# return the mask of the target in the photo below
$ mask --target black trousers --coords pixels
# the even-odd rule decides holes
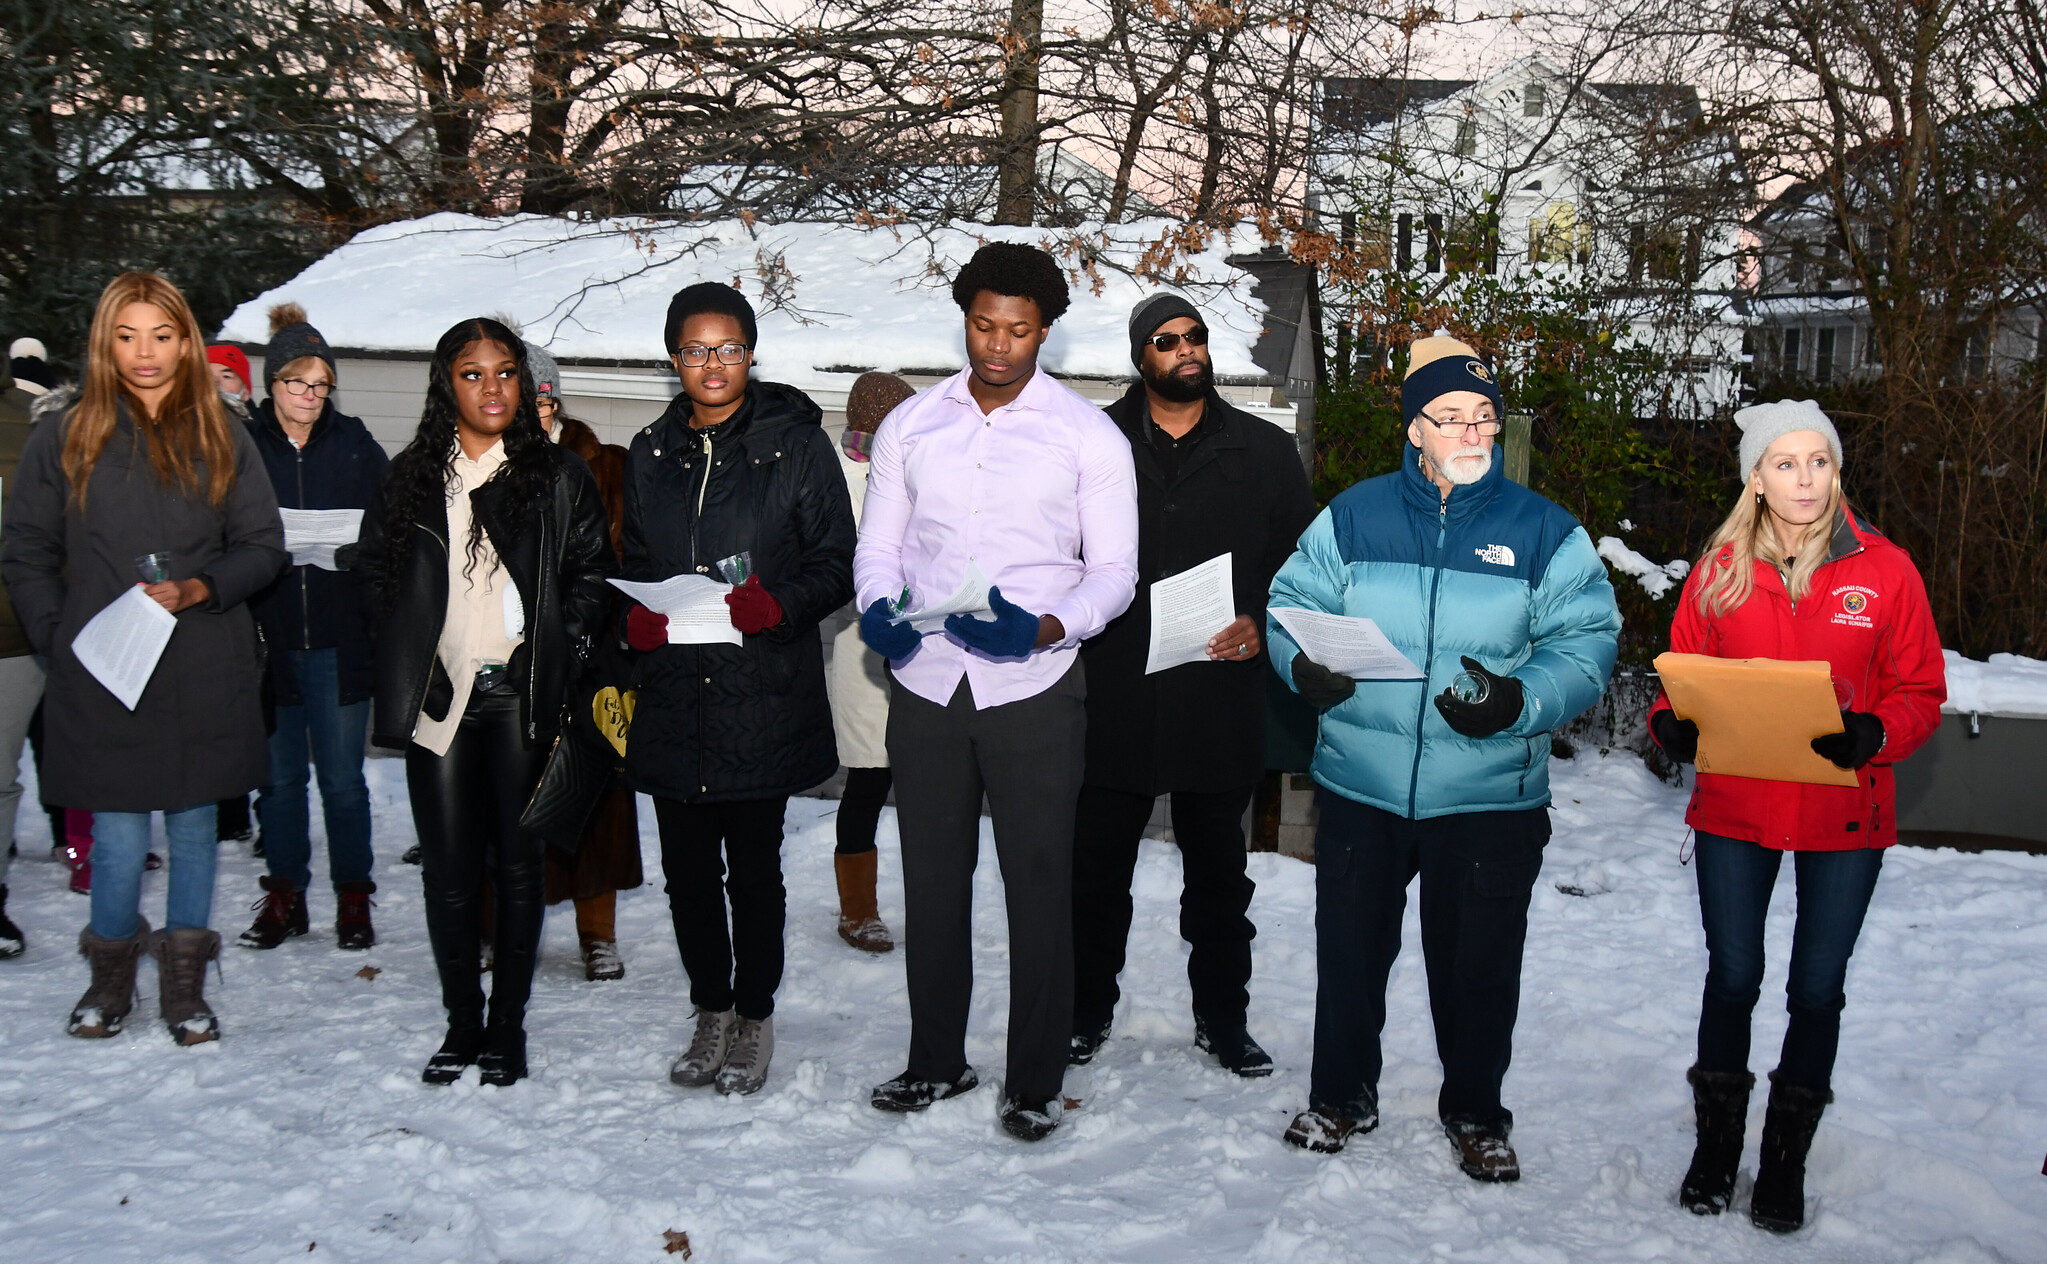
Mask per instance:
[[[771,1017],[784,966],[785,891],[780,863],[787,795],[763,799],[695,804],[656,797],[654,801],[673,927],[684,968],[691,981],[691,1003],[704,1012],[735,1010],[740,1016],[757,1020]]]
[[[836,855],[857,855],[876,850],[875,839],[879,818],[892,784],[891,768],[852,767],[848,769],[836,819]]]
[[[485,1002],[480,981],[481,902],[487,882],[495,897],[494,958],[490,1024],[520,1028],[531,989],[544,913],[544,843],[518,828],[518,820],[539,779],[547,751],[527,748],[520,731],[518,693],[509,688],[473,692],[448,753],[439,757],[415,743],[406,750],[407,784],[421,856],[426,922],[451,1028],[482,1025]]]
[[[1530,898],[1551,828],[1547,809],[1467,813],[1413,821],[1318,789],[1320,820],[1316,841],[1318,981],[1310,1105],[1364,1118],[1376,1111],[1388,974],[1399,952],[1407,887],[1419,872],[1421,929],[1431,1011],[1444,1077],[1438,1115],[1447,1125],[1511,1128],[1512,1116],[1500,1101],[1518,1009],[1521,967]]]
[[[1180,933],[1191,949],[1187,966],[1195,1016],[1210,1027],[1231,1028],[1245,1025],[1255,928],[1247,914],[1256,886],[1246,873],[1247,854],[1241,822],[1254,788],[1249,786],[1210,794],[1175,790],[1170,797],[1171,820],[1183,863]],[[1120,994],[1116,979],[1124,967],[1133,911],[1131,888],[1140,841],[1154,803],[1152,797],[1087,784],[1080,792],[1074,832],[1073,893],[1074,957],[1074,1031],[1095,1032],[1108,1026]]]
[[[1063,678],[1031,698],[977,710],[964,678],[948,705],[939,706],[904,688],[893,691],[886,740],[895,778],[906,897],[905,952],[912,1026],[908,1073],[939,1082],[956,1079],[967,1066],[964,1046],[972,984],[972,885],[979,852],[979,812],[986,792],[1005,890],[1010,946],[1010,990],[1006,1093],[1029,1103],[1046,1101],[1060,1093],[1072,1020],[1072,832],[1084,761],[1084,674],[1078,660]]]

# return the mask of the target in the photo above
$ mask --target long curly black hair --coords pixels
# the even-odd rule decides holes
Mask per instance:
[[[458,410],[453,388],[454,363],[471,345],[488,340],[505,348],[518,365],[520,390],[514,421],[502,434],[506,461],[489,481],[509,484],[516,504],[543,506],[556,476],[557,456],[540,423],[535,406],[536,392],[523,341],[500,321],[481,316],[456,324],[438,340],[431,362],[423,414],[413,439],[392,461],[383,483],[383,555],[374,562],[379,600],[385,611],[395,606],[413,542],[412,533],[417,521],[438,519],[453,476]],[[466,547],[469,571],[478,563],[483,542],[482,521],[472,516]]]

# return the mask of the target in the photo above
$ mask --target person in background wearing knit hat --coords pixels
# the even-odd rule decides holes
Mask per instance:
[[[6,914],[8,874],[14,851],[14,827],[22,789],[17,773],[22,748],[44,690],[45,676],[4,586],[0,584],[0,762],[0,873],[0,959],[19,957],[25,950],[25,936]],[[31,407],[39,396],[20,388],[6,368],[0,366],[0,517],[14,489],[21,455],[32,428]]]
[[[253,394],[251,368],[246,354],[237,347],[227,344],[208,345],[206,356],[223,403],[233,421],[246,425],[251,418]],[[258,856],[263,855],[263,845],[252,827],[249,796],[241,795],[221,801],[216,808],[216,831],[219,841],[248,841],[255,837],[253,852]]]
[[[1131,887],[1140,841],[1158,795],[1170,793],[1173,830],[1183,861],[1180,931],[1188,943],[1196,1043],[1238,1076],[1269,1076],[1273,1064],[1246,1026],[1255,928],[1247,915],[1256,886],[1247,875],[1242,819],[1265,764],[1266,671],[1261,632],[1269,583],[1316,512],[1297,447],[1287,433],[1232,406],[1215,390],[1206,327],[1197,310],[1180,295],[1159,292],[1138,303],[1129,320],[1130,355],[1141,379],[1106,410],[1128,441],[1138,477],[1138,587],[1129,608],[1081,647],[1087,678],[1087,759],[1073,842],[1074,1016],[1069,1062],[1086,1064],[1108,1038],[1133,914]],[[1228,554],[1236,620],[1213,630],[1205,660],[1147,673],[1152,624],[1151,583]]]
[[[836,818],[835,867],[840,900],[837,934],[855,949],[877,953],[893,951],[894,942],[878,911],[876,831],[892,782],[886,743],[890,688],[885,661],[860,639],[858,610],[850,604],[840,612],[832,641],[829,683],[836,744],[847,775]],[[864,504],[870,453],[885,416],[916,393],[908,383],[894,374],[868,371],[856,379],[849,391],[839,460],[857,525]]]
[[[1274,665],[1289,686],[1322,712],[1311,773],[1318,784],[1316,1020],[1309,1104],[1284,1133],[1288,1143],[1326,1154],[1377,1126],[1387,979],[1399,950],[1407,887],[1420,874],[1422,944],[1442,1080],[1437,1112],[1466,1174],[1482,1182],[1519,1179],[1501,1088],[1510,1060],[1530,897],[1549,835],[1549,733],[1599,699],[1615,662],[1620,618],[1606,569],[1584,528],[1564,509],[1507,479],[1493,453],[1504,410],[1493,367],[1469,345],[1441,334],[1412,343],[1401,399],[1409,446],[1401,468],[1343,491],[1313,522],[1273,582],[1269,606],[1370,618],[1426,678],[1360,682],[1315,662],[1275,618],[1267,631]]]
[[[554,847],[546,849],[545,900],[550,906],[572,898],[586,981],[610,981],[624,978],[625,966],[616,943],[617,892],[644,884],[635,795],[621,775],[597,805],[577,847],[573,862],[565,862]],[[624,517],[624,484],[628,455],[625,447],[602,443],[591,427],[567,413],[558,363],[548,350],[527,342],[528,363],[534,379],[538,416],[550,439],[581,458],[589,468],[605,508],[613,553],[621,554]],[[623,606],[624,596],[614,593],[614,607]],[[616,624],[616,609],[603,626]],[[606,648],[600,645],[596,652],[602,662]]]
[[[342,949],[367,949],[375,943],[370,897],[373,892],[370,800],[363,767],[376,670],[364,590],[357,574],[337,568],[333,550],[302,547],[286,529],[293,563],[251,603],[267,644],[275,723],[269,740],[270,775],[257,800],[266,868],[255,920],[237,941],[246,948],[269,949],[310,930],[307,891],[312,880],[308,782],[317,778],[325,824],[329,877],[336,895],[336,940]],[[389,461],[362,421],[341,412],[332,398],[338,381],[332,348],[295,303],[270,309],[272,336],[263,357],[267,395],[247,424],[284,512],[367,510]]]
[[[1708,955],[1695,1062],[1687,1074],[1695,1099],[1696,1146],[1679,1201],[1696,1214],[1718,1214],[1732,1205],[1754,1075],[1748,1070],[1751,1017],[1763,984],[1766,916],[1785,852],[1793,855],[1798,899],[1786,991],[1789,1022],[1770,1091],[1749,1215],[1758,1227],[1789,1233],[1804,1224],[1804,1160],[1831,1091],[1848,966],[1887,848],[1897,841],[1893,768],[1933,735],[1946,694],[1944,659],[1923,581],[1906,552],[1855,517],[1844,494],[1841,441],[1830,418],[1811,400],[1769,403],[1738,410],[1742,493],[1689,575],[1670,630],[1673,653],[1829,662],[1841,708],[1842,732],[1811,739],[1812,749],[1857,778],[1852,787],[1764,780],[1700,771],[1685,819],[1696,833],[1696,873]],[[1695,761],[1701,732],[1659,696],[1650,715],[1651,734],[1678,763]]]
[[[685,287],[671,299],[662,338],[683,389],[659,419],[633,436],[626,486],[623,578],[647,583],[693,575],[735,584],[724,596],[735,637],[703,644],[661,613],[634,603],[624,620],[639,692],[625,758],[628,782],[654,798],[673,926],[696,1013],[693,1039],[669,1069],[672,1083],[746,1095],[764,1087],[774,1049],[773,1002],[783,974],[786,901],[780,858],[788,796],[828,780],[837,767],[819,624],[851,597],[855,529],[845,488],[817,404],[794,387],[751,379],[758,329],[751,305],[730,285],[706,282]]]
[[[227,344],[214,344],[207,348],[206,357],[213,370],[215,382],[225,404],[235,419],[246,423],[251,415],[253,392],[251,367],[246,355],[240,348]]]
[[[43,343],[33,336],[14,339],[9,348],[10,372],[14,387],[32,396],[40,397],[57,387],[59,380],[56,373],[47,362],[47,352]]]

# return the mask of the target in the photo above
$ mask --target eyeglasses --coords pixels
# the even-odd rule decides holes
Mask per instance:
[[[741,343],[726,343],[714,348],[703,346],[689,346],[678,348],[676,354],[684,365],[691,367],[701,367],[708,364],[714,351],[719,362],[727,365],[741,363],[749,349]]]
[[[290,395],[301,397],[308,395],[324,400],[329,396],[334,388],[334,384],[330,382],[309,382],[302,379],[280,378],[276,379]]]
[[[1183,339],[1188,345],[1198,347],[1207,345],[1209,338],[1209,331],[1204,327],[1199,326],[1184,333],[1165,333],[1157,334],[1146,340],[1161,353],[1170,353],[1177,349]]]
[[[1462,439],[1469,428],[1475,426],[1480,436],[1491,437],[1499,436],[1503,428],[1503,421],[1489,413],[1482,413],[1469,423],[1459,420],[1439,421],[1423,412],[1418,414],[1419,418],[1435,427],[1445,438]]]

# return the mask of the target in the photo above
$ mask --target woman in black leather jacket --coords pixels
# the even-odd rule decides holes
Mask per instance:
[[[405,752],[410,800],[421,849],[427,922],[449,1020],[448,1036],[421,1076],[429,1084],[451,1083],[473,1062],[487,1084],[509,1085],[526,1075],[523,1019],[536,961],[543,911],[543,842],[518,827],[563,719],[565,701],[610,605],[606,578],[615,568],[603,503],[585,463],[546,439],[535,409],[533,384],[522,341],[497,321],[476,318],[450,329],[434,350],[423,417],[414,439],[392,462],[349,560],[370,577],[378,645],[371,741]],[[488,1021],[480,982],[479,901],[488,873],[495,896],[495,966]]]

